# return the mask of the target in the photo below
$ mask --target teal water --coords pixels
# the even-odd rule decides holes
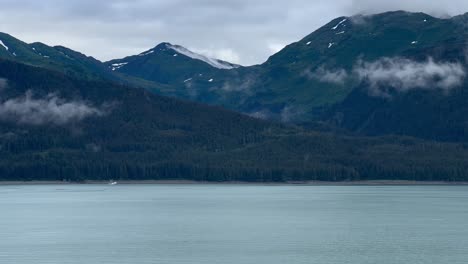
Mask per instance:
[[[0,186],[0,263],[17,264],[121,264],[159,263],[176,264],[188,263],[205,264],[300,264],[357,264],[418,263],[466,264],[468,260],[468,186],[409,186],[387,187],[355,186],[338,187],[298,186],[195,185],[119,185],[115,186],[97,185],[51,186]]]

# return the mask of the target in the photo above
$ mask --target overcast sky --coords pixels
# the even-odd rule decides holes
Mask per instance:
[[[393,10],[421,11],[439,16],[455,15],[468,12],[468,0],[289,0],[285,1],[267,0],[0,0],[0,31],[8,33],[27,42],[39,41],[51,45],[63,45],[102,60],[106,60],[136,54],[153,47],[162,41],[181,45],[201,53],[233,62],[248,65],[261,63],[285,45],[300,39],[336,17],[353,15],[359,13],[375,13]]]

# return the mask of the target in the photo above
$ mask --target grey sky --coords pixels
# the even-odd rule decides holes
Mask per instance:
[[[393,10],[421,11],[440,16],[455,15],[468,12],[468,0],[291,0],[286,1],[266,0],[101,0],[0,0],[0,31],[11,34],[27,42],[40,41],[50,45],[63,45],[100,59],[105,60],[136,54],[153,47],[160,42],[168,42],[181,45],[209,56],[216,57],[245,65],[260,63],[287,44],[299,40],[330,20],[339,16],[361,13],[375,13]]]

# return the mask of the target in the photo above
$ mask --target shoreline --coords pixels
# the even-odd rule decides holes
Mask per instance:
[[[207,182],[184,180],[148,180],[144,181],[116,181],[118,185],[249,185],[272,186],[461,186],[468,185],[468,182],[455,182],[433,181],[413,181],[391,180],[356,181],[344,182],[307,181],[275,182]],[[74,182],[52,181],[0,181],[0,186],[15,185],[109,185],[109,181],[96,181]]]

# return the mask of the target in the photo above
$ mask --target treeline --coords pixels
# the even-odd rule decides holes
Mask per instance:
[[[254,182],[325,181],[396,180],[427,181],[468,181],[468,151],[463,145],[434,143],[407,138],[364,138],[342,137],[324,134],[304,134],[290,135],[273,138],[267,141],[221,151],[203,149],[198,146],[175,148],[171,149],[162,145],[158,152],[151,143],[147,149],[143,144],[131,151],[109,151],[106,146],[86,146],[81,149],[74,149],[64,146],[60,149],[54,148],[40,151],[32,150],[13,153],[5,149],[0,152],[0,181],[27,181],[38,180],[82,182],[88,180],[187,180],[221,182],[233,181]]]
[[[326,166],[303,170],[291,168],[268,169],[264,168],[230,168],[200,167],[196,165],[171,163],[159,165],[121,164],[116,163],[88,164],[68,164],[62,165],[44,162],[39,164],[32,163],[19,165],[9,165],[0,167],[0,181],[53,181],[84,182],[88,180],[104,181],[119,180],[141,181],[146,180],[190,180],[208,182],[269,182],[320,181],[336,182],[349,181],[380,180],[438,181],[456,182],[461,181],[468,181],[468,168],[394,168],[378,167],[370,165],[365,167],[345,168],[338,165],[334,166]]]

